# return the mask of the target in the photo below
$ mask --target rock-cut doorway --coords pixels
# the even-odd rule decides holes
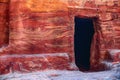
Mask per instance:
[[[91,18],[83,18],[75,17],[74,22],[75,20],[75,29],[74,40],[74,44],[75,58],[75,62],[79,69],[82,70],[86,71],[90,69],[90,52],[91,44],[94,32],[94,28],[93,21]]]

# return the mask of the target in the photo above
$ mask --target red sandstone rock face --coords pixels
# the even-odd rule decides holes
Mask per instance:
[[[72,63],[74,62],[74,50],[73,46],[74,34],[74,17],[77,16],[84,18],[93,18],[94,22],[95,33],[93,39],[91,47],[91,68],[92,70],[96,70],[101,69],[101,61],[105,60],[106,56],[106,52],[109,48],[110,49],[120,48],[120,44],[119,46],[120,40],[120,31],[119,33],[120,27],[120,2],[119,0],[113,1],[115,0],[94,0],[90,1],[84,0],[76,0],[78,1],[70,0],[58,0],[38,0],[40,1],[32,0],[10,0],[9,7],[9,12],[7,11],[8,7],[7,0],[0,0],[1,3],[0,8],[0,20],[0,34],[2,34],[2,36],[0,36],[0,46],[4,45],[4,44],[8,43],[8,38],[9,40],[9,45],[5,48],[1,50],[0,51],[1,67],[1,71],[4,70],[0,73],[5,73],[10,71],[5,67],[9,67],[13,66],[14,70],[19,70],[18,65],[13,61],[15,60],[25,66],[23,69],[30,71],[38,70],[49,69],[49,63],[44,61],[43,57],[35,58],[34,56],[30,58],[26,57],[22,59],[18,57],[10,58],[4,58],[7,60],[5,60],[1,57],[4,55],[11,55],[9,54],[16,55],[20,55],[27,54],[25,55],[34,54],[46,54],[50,53],[52,55],[58,53],[67,53],[69,57],[69,60],[65,57],[61,57],[59,58],[58,56],[46,57],[54,69],[69,69],[69,62]],[[44,67],[39,66],[37,65],[39,67],[33,67],[33,69],[31,69],[30,65],[26,64],[24,64],[24,60],[25,61],[29,63],[29,59],[34,64],[31,66],[35,66],[38,63],[42,63],[42,66],[44,65]],[[8,21],[9,25],[9,29],[7,25],[7,23]],[[5,33],[9,31],[9,35]],[[34,62],[37,58],[38,62]],[[61,63],[61,66],[58,65]],[[7,17],[9,14],[9,18]]]
[[[47,53],[64,52],[71,52],[71,45],[72,47],[71,40],[71,36],[72,36],[71,32],[73,32],[69,29],[71,29],[68,23],[69,23],[69,19],[68,12],[64,11],[58,12],[40,12],[40,14],[38,10],[38,12],[33,12],[35,11],[30,9],[32,8],[27,7],[28,3],[26,1],[26,5],[24,1],[11,1],[11,5],[16,5],[17,9],[13,6],[11,6],[10,11],[10,36],[9,43],[12,48],[11,53],[22,54],[26,53],[30,54],[31,52],[34,53]],[[19,48],[17,47],[15,46],[19,46]]]
[[[31,3],[23,1],[14,0],[10,2],[10,14],[9,12],[10,17],[10,21],[9,26],[10,30],[9,45],[6,49],[3,49],[3,51],[1,55],[1,74],[4,73],[6,73],[10,71],[10,68],[14,68],[13,70],[21,71],[23,72],[24,70],[31,71],[41,70],[48,69],[75,69],[75,67],[71,68],[71,65],[74,65],[73,61],[72,46],[72,29],[69,23],[70,23],[69,18],[68,11],[67,13],[66,9],[62,11],[56,8],[55,6],[58,4],[63,5],[63,3],[56,2],[52,4],[53,6],[53,9],[50,8],[50,11],[55,11],[53,12],[48,12],[44,11],[46,8],[41,11],[40,10],[42,9],[35,9],[33,6],[31,10],[31,7],[33,3]],[[20,55],[27,54],[25,55],[33,54],[31,58],[30,59],[26,57],[22,59],[14,55],[16,54]],[[34,54],[43,54],[43,53],[47,55],[47,54],[51,54],[51,56],[45,56],[43,57],[41,56],[37,59],[37,57],[34,57]],[[69,58],[66,58],[66,56],[60,57],[59,56],[58,52],[64,55],[64,53],[67,53]],[[5,62],[5,61],[2,57],[2,55],[8,55],[7,60],[10,62]],[[10,57],[9,59],[9,54],[11,54],[16,57]],[[18,69],[21,67],[19,64],[23,65],[22,66],[22,69]],[[36,2],[36,6],[40,7],[41,5],[39,6]],[[30,61],[32,63],[34,63],[29,65]],[[6,65],[2,65],[5,63],[6,63]],[[28,7],[28,3],[30,4]],[[58,11],[55,10],[57,9]],[[58,56],[53,56],[56,55]],[[15,60],[16,62],[13,61]],[[30,67],[33,66],[35,67]],[[30,1],[32,0],[28,0]]]
[[[8,28],[7,30],[8,26],[8,22],[7,17],[8,19],[8,12],[7,14],[8,10],[8,2],[7,4],[4,0],[3,2],[0,1],[1,2],[0,5],[0,48],[1,46],[2,48],[3,44],[7,44],[8,42]]]

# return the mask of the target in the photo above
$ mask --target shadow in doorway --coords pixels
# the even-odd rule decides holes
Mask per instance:
[[[90,68],[90,52],[92,37],[93,39],[94,29],[93,20],[89,18],[83,18],[75,17],[75,31],[74,40],[74,44],[75,58],[76,65],[78,66],[80,70],[84,71],[88,71]]]

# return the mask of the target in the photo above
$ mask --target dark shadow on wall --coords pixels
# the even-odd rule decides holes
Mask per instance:
[[[74,44],[75,58],[76,65],[78,66],[80,70],[85,70],[85,71],[89,70],[90,66],[90,51],[92,39],[94,32],[93,20],[89,18],[83,18],[75,17],[75,31],[74,40]]]

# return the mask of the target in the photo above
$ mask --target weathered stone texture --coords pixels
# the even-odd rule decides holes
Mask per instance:
[[[59,69],[63,69],[61,70],[66,69],[72,70],[75,69],[71,67],[71,65],[69,57],[67,53],[56,53],[54,54],[33,54],[25,55],[27,54],[18,55],[20,54],[16,55],[9,55],[1,56],[0,59],[0,74],[18,71],[25,72],[29,72],[41,70],[52,69],[50,70]]]
[[[3,70],[2,74],[3,73],[6,73],[6,70],[7,64],[11,63],[5,61],[8,60],[13,62],[14,64],[14,60],[18,60],[17,62],[27,66],[23,69],[27,69],[31,71],[32,71],[32,70],[28,64],[24,64],[24,63],[21,58],[16,57],[12,58],[6,58],[6,60],[2,59],[3,54],[4,55],[16,54],[20,55],[27,54],[27,55],[32,54],[46,54],[51,53],[51,55],[55,54],[56,53],[68,53],[69,59],[69,60],[65,58],[60,58],[56,56],[48,57],[45,56],[55,69],[69,69],[67,64],[69,63],[73,63],[74,61],[74,46],[73,42],[74,34],[74,17],[76,16],[84,18],[92,18],[94,22],[95,33],[94,34],[91,47],[91,69],[94,70],[100,70],[102,69],[101,65],[102,65],[101,61],[105,60],[106,56],[106,51],[109,49],[120,48],[120,27],[120,1],[118,0],[10,0],[8,8],[8,4],[4,3],[8,0],[0,0],[0,34],[4,34],[0,36],[0,45],[3,46],[9,38],[9,42],[8,47],[7,47],[0,51],[1,58],[1,70]],[[44,61],[43,57],[39,57],[38,63],[44,63],[41,65],[45,64],[44,68],[48,69],[49,66],[45,66],[50,64],[45,62]],[[34,63],[35,58],[31,56],[30,60],[29,58],[24,58],[23,60],[29,63],[31,61]],[[39,69],[34,67],[33,71],[35,70],[42,70],[39,65]],[[12,65],[15,69],[16,71],[16,66]],[[9,32],[9,36],[8,33],[6,35],[6,31]],[[62,64],[63,63],[62,67],[58,64]],[[7,23],[8,25],[9,23],[9,29],[8,27]],[[35,61],[35,65],[33,64],[32,66],[36,65]],[[67,65],[67,67],[63,67],[66,66]],[[9,14],[9,19],[8,17]]]
[[[2,1],[4,2],[0,1],[0,47],[4,46],[3,45],[3,44],[7,44],[8,42],[8,19],[7,21],[8,17],[8,13],[7,15],[8,9],[8,3],[4,1]]]
[[[0,0],[1,3],[5,3],[10,1],[9,0]]]

